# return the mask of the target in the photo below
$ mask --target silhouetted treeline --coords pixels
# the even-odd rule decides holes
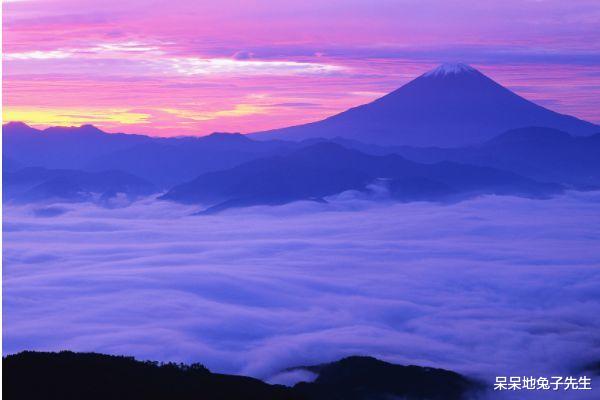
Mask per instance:
[[[315,400],[382,400],[399,399],[456,400],[463,399],[466,394],[482,389],[481,384],[452,371],[410,365],[406,366],[392,364],[370,357],[363,357],[353,356],[335,362],[302,368],[318,374],[316,381],[309,383],[301,382],[295,385],[294,389],[308,399]]]
[[[212,373],[201,364],[180,364],[137,361],[130,357],[64,351],[59,353],[25,352],[3,358],[3,395],[5,399],[68,400],[172,399],[177,400],[191,399],[200,400],[274,400],[283,399],[316,400],[380,400],[398,397],[409,400],[459,400],[469,391],[478,387],[476,383],[454,372],[438,369],[410,366],[399,366],[367,357],[351,357],[332,363],[314,366],[299,367],[319,374],[314,382],[303,382],[291,387],[267,384],[257,379],[247,377]]]
[[[104,355],[93,353],[76,353],[65,351],[59,353],[25,352],[5,357],[3,361],[3,395],[5,399],[57,399],[68,400],[169,399],[184,400],[221,399],[225,400],[242,399],[300,399],[286,387],[269,385],[257,379],[239,376],[215,374],[199,364],[186,365],[169,363],[141,362],[129,357]]]

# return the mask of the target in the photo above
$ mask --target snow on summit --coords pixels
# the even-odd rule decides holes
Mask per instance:
[[[424,76],[446,76],[452,74],[457,74],[470,72],[474,72],[477,70],[466,64],[462,63],[444,63],[424,74]]]

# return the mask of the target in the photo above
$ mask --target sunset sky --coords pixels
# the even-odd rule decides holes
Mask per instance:
[[[106,130],[169,136],[228,131],[249,132],[313,121],[381,96],[442,62],[457,61],[471,64],[495,80],[522,95],[557,111],[600,123],[600,9],[597,0],[510,0],[500,1],[384,0],[375,2],[367,0],[213,1],[183,0],[9,0],[3,4],[3,122],[18,120],[37,126],[94,124]]]

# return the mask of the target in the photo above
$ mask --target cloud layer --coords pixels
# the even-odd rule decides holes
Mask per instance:
[[[288,367],[329,361],[350,354],[369,354],[389,361],[443,367],[488,379],[494,375],[571,373],[592,360],[600,360],[600,298],[600,231],[600,193],[572,194],[550,200],[535,200],[490,196],[445,206],[423,203],[373,205],[345,193],[330,204],[296,203],[286,206],[232,210],[216,216],[191,217],[194,209],[148,199],[120,209],[104,209],[89,205],[63,205],[60,213],[44,213],[32,207],[4,207],[4,353],[27,349],[92,351],[132,355],[144,359],[204,362],[212,370],[269,378]]]

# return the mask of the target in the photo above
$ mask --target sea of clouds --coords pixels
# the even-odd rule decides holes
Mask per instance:
[[[190,216],[197,208],[147,199],[124,207],[108,209],[89,204],[5,206],[3,230],[4,354],[27,349],[93,351],[164,361],[202,362],[213,371],[246,374],[282,383],[295,377],[280,371],[288,367],[320,363],[355,354],[369,355],[393,362],[441,367],[489,380],[498,375],[538,375],[579,374],[590,363],[600,361],[600,192],[573,193],[547,200],[487,196],[449,205],[426,203],[393,204],[368,202],[348,193],[336,197],[328,204],[300,202],[284,206],[238,209],[211,216]]]

